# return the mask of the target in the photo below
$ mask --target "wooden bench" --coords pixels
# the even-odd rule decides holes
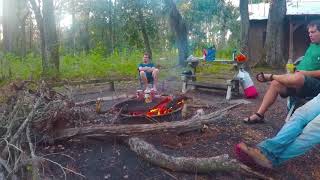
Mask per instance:
[[[192,89],[201,88],[219,90],[226,91],[226,99],[229,100],[233,95],[238,96],[239,94],[239,80],[235,78],[236,76],[235,77],[234,75],[232,79],[226,79],[226,83],[219,84],[217,83],[210,83],[198,82],[197,80],[196,69],[200,62],[201,58],[195,58],[191,57],[193,58],[189,58],[185,61],[187,62],[189,67],[191,67],[191,70],[187,72],[184,72],[181,77],[182,83],[182,93],[186,93],[188,90]],[[234,64],[234,61],[226,60],[221,60],[218,62],[224,62],[229,63],[233,62]]]

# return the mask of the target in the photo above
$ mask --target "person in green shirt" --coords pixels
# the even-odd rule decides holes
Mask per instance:
[[[282,97],[295,96],[303,98],[308,97],[313,97],[317,96],[320,92],[320,20],[316,20],[309,23],[307,27],[311,43],[306,52],[301,62],[297,65],[296,70],[293,74],[284,74],[280,75],[259,73],[257,76],[257,81],[263,82],[272,81],[269,87],[257,112],[253,114],[249,117],[242,120],[246,123],[251,124],[256,123],[260,123],[264,122],[264,115],[270,106],[275,102],[278,95]]]

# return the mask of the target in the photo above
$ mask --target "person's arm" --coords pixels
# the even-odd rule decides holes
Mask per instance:
[[[146,71],[147,69],[147,67],[144,67],[140,66],[138,67],[139,71]]]
[[[303,74],[303,75],[316,78],[320,78],[320,70],[315,70],[317,71],[298,71],[298,72]]]
[[[138,70],[139,68],[139,72],[140,71],[152,72],[154,70],[151,68],[155,68],[153,67],[146,67],[148,66],[142,67],[140,64]]]

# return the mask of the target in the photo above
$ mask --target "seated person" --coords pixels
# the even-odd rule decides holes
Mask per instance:
[[[153,90],[156,91],[157,91],[157,87],[158,77],[159,70],[156,68],[155,68],[154,64],[150,62],[150,58],[148,53],[144,53],[143,60],[144,61],[140,64],[139,65],[138,69],[140,74],[140,77],[143,83],[145,89],[149,88],[148,87],[148,83],[153,82]]]
[[[293,74],[276,75],[259,73],[257,76],[257,81],[263,82],[272,81],[269,87],[257,112],[242,121],[250,124],[255,123],[259,123],[264,122],[264,114],[268,109],[275,101],[278,95],[282,97],[295,96],[303,98],[308,97],[314,97],[320,93],[320,22],[319,20],[313,21],[308,24],[308,30],[311,43],[305,54],[303,59],[297,66],[297,71]]]
[[[203,60],[206,61],[207,51],[207,49],[205,47],[202,51],[203,56]]]
[[[256,166],[266,168],[274,168],[288,160],[298,156],[302,155],[316,145],[320,143],[320,98],[320,94],[296,110],[287,122],[283,126],[276,136],[265,140],[260,143],[255,147],[249,147],[244,143],[240,143],[236,145],[235,151],[237,156],[240,161],[248,165]]]

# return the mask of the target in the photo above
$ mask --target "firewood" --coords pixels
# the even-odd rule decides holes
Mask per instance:
[[[134,151],[136,154],[152,164],[160,167],[174,171],[183,172],[202,173],[217,172],[221,171],[226,172],[230,172],[237,171],[243,174],[253,177],[261,179],[273,179],[252,170],[250,168],[234,159],[231,159],[227,154],[223,154],[218,156],[212,157],[199,158],[193,157],[177,157],[168,155],[157,150],[153,145],[148,143],[140,138],[133,137],[128,139],[127,143],[132,151]]]
[[[209,124],[217,121],[222,120],[223,113],[213,116],[209,116],[209,119],[205,116],[202,117],[196,116],[188,120],[180,121],[164,122],[152,124],[145,124],[123,125],[124,124],[116,125],[112,125],[96,126],[76,128],[72,128],[61,130],[56,131],[53,138],[55,140],[60,140],[72,138],[77,137],[107,136],[125,136],[141,134],[146,133],[158,133],[169,132],[174,133],[193,130],[194,129],[201,129],[203,126],[203,124]]]

